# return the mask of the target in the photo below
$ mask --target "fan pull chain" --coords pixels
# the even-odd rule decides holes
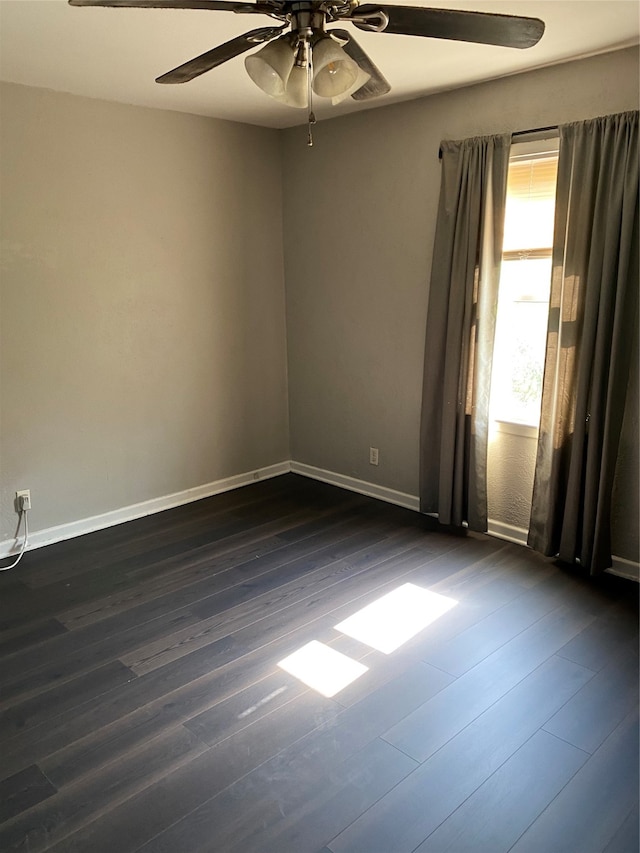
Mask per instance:
[[[307,41],[307,83],[308,105],[309,110],[308,119],[308,138],[307,145],[311,148],[313,145],[313,139],[312,128],[316,121],[313,111],[313,92],[312,88],[313,70],[312,49],[310,43]]]

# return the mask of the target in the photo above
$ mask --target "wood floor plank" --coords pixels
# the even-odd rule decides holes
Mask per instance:
[[[91,673],[96,667],[119,662],[125,665],[123,652],[135,645],[154,639],[168,630],[176,631],[199,623],[198,618],[185,609],[168,615],[165,619],[147,622],[120,633],[110,635],[101,642],[84,644],[74,637],[64,647],[51,650],[50,645],[39,647],[38,657],[42,664],[22,674],[16,663],[7,662],[6,670],[3,674],[3,687],[0,703],[0,708],[9,708],[55,685],[70,684],[81,676]]]
[[[108,701],[101,704],[97,710],[89,709],[79,721],[76,736],[84,739],[86,730],[94,732],[102,725],[108,725],[110,721],[117,712],[119,706]],[[200,687],[196,681],[192,690],[184,687],[184,704],[175,693],[171,694],[171,710],[177,713],[182,705],[186,708],[197,706],[197,702],[206,702],[206,689]],[[41,746],[42,754],[47,755],[52,746],[64,747],[65,743],[72,737],[73,725],[66,721],[64,727],[45,734],[44,741]],[[142,725],[141,718],[147,711],[144,706],[139,714],[134,710],[130,719],[128,715],[131,705],[124,703],[120,705],[120,712],[125,715],[122,719],[128,721],[127,725],[135,732]],[[160,715],[154,710],[160,699],[148,706],[148,713],[152,716],[152,726],[158,725],[165,717],[169,723],[174,714],[168,714],[164,707]],[[123,743],[128,741],[127,737],[118,737],[116,742],[111,741],[111,748],[115,750],[117,741],[118,748],[124,748]],[[219,682],[230,683],[223,671]],[[145,687],[141,684],[137,695],[144,695]],[[389,670],[390,678],[395,674],[392,666]],[[251,671],[247,661],[247,672]],[[91,754],[89,746],[86,753]],[[115,737],[115,733],[108,736]]]
[[[264,814],[252,815],[251,821],[243,821],[241,831],[236,827],[224,842],[224,848],[231,853],[281,853],[286,850],[301,853],[315,853],[320,843],[333,837],[370,806],[383,796],[412,771],[414,764],[408,757],[378,740],[374,740],[357,755],[349,765],[315,780],[310,789],[300,791],[294,783],[280,779],[276,794],[281,807],[278,814],[271,810],[270,821]],[[270,797],[274,795],[274,782],[270,780],[267,789]],[[201,850],[214,849],[206,840]]]
[[[331,787],[326,777],[339,777],[348,772],[339,770],[342,763],[351,762],[356,769],[362,752],[368,750],[378,752],[381,746],[376,736],[386,725],[403,713],[404,705],[398,698],[401,685],[397,685],[395,690],[383,689],[357,705],[326,718],[307,735],[284,749],[219,795],[212,797],[165,832],[150,845],[150,849],[174,850],[178,844],[185,851],[200,850],[204,839],[213,839],[211,849],[226,849],[232,842],[230,837],[246,839],[267,821],[272,825],[291,812],[295,803],[317,790],[318,794]],[[424,671],[420,685],[412,687],[412,702],[417,702],[441,687],[437,674]],[[403,778],[415,766],[415,762],[395,750],[388,754],[396,766],[399,755]],[[267,791],[266,814],[263,808],[264,798],[247,800],[244,791]],[[318,847],[318,839],[314,837],[311,847]],[[272,793],[282,783],[274,800]]]
[[[128,584],[127,569],[136,567],[138,573],[154,571],[158,561],[215,542],[242,531],[243,521],[233,520],[222,526],[208,529],[204,532],[183,542],[173,542],[137,555],[129,555],[109,564],[109,571],[104,571],[103,567],[88,563],[85,572],[70,579],[65,578],[31,590],[32,593],[27,605],[12,618],[46,614],[70,608],[99,595],[105,595]]]
[[[28,700],[13,705],[0,715],[0,741],[5,742],[14,737],[16,733],[46,723],[50,720],[107,693],[117,686],[134,680],[137,676],[118,660],[99,667],[67,684],[49,689]]]
[[[0,667],[3,683],[9,685],[16,676],[22,680],[25,673],[34,670],[55,668],[59,679],[63,668],[71,675],[83,670],[82,663],[74,669],[70,654],[79,647],[83,649],[83,655],[92,654],[118,656],[136,643],[136,636],[143,642],[145,629],[151,633],[164,632],[164,621],[168,618],[188,623],[196,622],[200,617],[191,613],[190,607],[222,592],[244,584],[266,573],[276,571],[308,554],[315,554],[322,547],[318,537],[299,547],[295,546],[272,560],[254,559],[221,573],[212,573],[209,577],[193,583],[187,582],[177,591],[144,601],[137,606],[77,630],[73,633],[58,637],[47,646],[46,656],[41,648],[29,649],[3,660]],[[324,534],[327,549],[340,549],[343,539],[361,535],[344,526],[338,536]],[[101,644],[91,652],[86,651],[89,647]],[[153,622],[157,623],[146,629],[141,627]],[[298,562],[296,567],[303,570],[305,565]]]
[[[623,657],[611,661],[609,666],[605,667],[544,725],[544,730],[589,753],[593,753],[622,721],[638,702],[638,688],[637,684],[638,664],[637,649]]]
[[[346,708],[341,719],[344,724],[360,728],[362,732],[368,732],[372,738],[380,736],[401,719],[439,693],[451,683],[451,677],[427,664],[417,663],[394,679],[379,686]]]
[[[494,540],[491,548],[486,550],[483,556],[482,551],[476,551],[479,545],[487,547],[485,540],[469,533],[464,540],[463,552],[470,548],[476,552],[476,559],[461,563],[459,571],[445,578],[434,587],[435,591],[456,599],[468,596],[470,592],[481,594],[484,589],[498,579],[508,580],[524,588],[534,585],[549,574],[558,574],[558,569],[539,559],[533,567],[527,553],[521,554],[514,545],[500,540]]]
[[[598,671],[630,649],[637,648],[638,642],[638,615],[636,598],[636,607],[621,606],[617,603],[602,606],[596,619],[559,650],[559,654],[594,671]]]
[[[636,853],[640,848],[640,806],[637,801],[630,811],[624,822],[604,849],[602,853]]]
[[[299,511],[257,527],[250,531],[244,530],[220,543],[218,547],[205,546],[187,554],[183,553],[160,562],[154,575],[145,579],[138,578],[126,589],[103,597],[93,598],[89,601],[58,614],[58,619],[69,629],[74,629],[116,614],[152,597],[157,597],[182,587],[189,580],[199,580],[210,575],[213,570],[220,572],[247,559],[258,557],[285,547],[279,534],[289,526],[296,528],[298,522],[308,517],[308,510]]]
[[[304,540],[314,533],[326,533],[328,529],[334,529],[351,523],[355,519],[373,515],[376,509],[357,500],[346,500],[317,510],[307,505],[302,507],[296,504],[283,513],[277,511],[281,504],[277,504],[272,514],[276,516],[265,521],[253,518],[239,532],[190,550],[182,549],[172,556],[163,556],[154,563],[152,572],[135,561],[125,575],[130,584],[121,592],[106,596],[108,600],[115,601],[120,595],[126,602],[126,595],[135,591],[141,599],[153,593],[160,594],[166,584],[166,591],[181,585],[174,582],[182,580],[182,586],[188,578],[196,579],[211,574],[213,569],[218,572],[274,550],[286,548],[288,544]],[[81,615],[83,609],[99,605],[100,600],[93,597],[89,603],[71,609],[69,619],[75,614]],[[315,528],[310,531],[311,519]],[[207,519],[209,525],[216,520]],[[109,569],[118,571],[112,564]]]
[[[215,672],[216,654],[226,652],[231,645],[228,637],[200,652],[196,652],[174,665],[141,677],[135,677],[126,681],[117,688],[78,706],[69,712],[52,718],[29,731],[16,733],[4,748],[3,766],[8,767],[10,772],[46,757],[139,709],[151,706],[151,714],[157,713],[157,704],[177,698],[174,694],[190,685],[194,688],[183,697],[187,707],[204,691],[208,693],[212,689],[205,676],[209,676],[216,682],[236,681],[241,675],[241,671],[230,669]]]
[[[569,606],[560,606],[456,680],[444,691],[385,734],[386,740],[417,760],[425,760],[549,658],[572,636],[579,632],[593,617]]]
[[[107,807],[111,808],[147,787],[160,776],[164,776],[205,751],[207,746],[184,727],[177,727],[158,739],[144,744],[142,748],[127,755],[125,759],[111,763],[99,773],[83,778],[79,784],[65,786],[44,802],[35,806],[9,823],[0,826],[0,849],[7,851],[25,849],[32,853],[44,850],[66,838],[92,820]]]
[[[111,700],[111,707],[94,706],[66,725],[60,725],[42,739],[33,743],[33,748],[44,764],[50,777],[59,785],[69,784],[110,762],[116,760],[150,740],[206,711],[219,706],[221,717],[225,716],[228,702],[244,703],[243,709],[250,706],[250,700],[243,701],[248,692],[254,691],[262,696],[260,685],[268,678],[277,679],[278,688],[282,686],[282,674],[266,664],[263,656],[247,662],[244,668],[230,667],[212,671],[174,690],[162,693],[154,700],[136,707],[128,713],[118,713],[117,701]],[[288,681],[286,701],[297,695],[295,683]],[[27,746],[13,758],[18,762],[33,754]]]
[[[307,691],[280,709],[277,716],[267,715],[255,724],[247,727],[235,736],[224,740],[195,759],[114,808],[51,849],[59,853],[79,853],[91,850],[95,853],[110,853],[116,849],[121,853],[130,853],[182,818],[186,814],[194,813],[197,808],[278,753],[291,742],[336,716],[337,710],[332,700]]]
[[[132,713],[142,718],[144,727],[156,725],[166,717],[209,701],[212,694],[224,698],[228,691],[237,691],[270,673],[275,662],[305,642],[320,637],[327,641],[332,639],[331,625],[347,614],[346,605],[336,615],[323,613],[322,607],[318,606],[320,614],[315,621],[299,616],[294,623],[286,620],[272,627],[273,639],[267,644],[264,633],[253,631],[260,645],[252,650],[234,643],[232,638],[227,636],[127,683],[91,702],[86,703],[62,717],[56,717],[45,727],[41,726],[23,735],[17,734],[8,745],[2,760],[11,772],[41,759],[121,719],[130,725]],[[395,565],[397,571],[404,571],[422,563],[422,556],[413,553],[399,561],[387,561],[380,566],[384,575]],[[158,717],[158,706],[163,710]]]
[[[297,756],[300,748],[308,757],[322,753],[322,773],[331,771],[333,756],[347,757],[374,740],[378,734],[408,708],[419,703],[447,683],[448,676],[423,666],[422,670],[394,685],[383,689],[347,711],[342,711],[334,702],[315,695],[309,691],[268,715],[256,725],[244,729],[219,743],[215,753],[205,755],[176,778],[161,783],[141,796],[130,819],[134,822],[136,813],[154,814],[153,825],[158,833],[175,813],[166,803],[182,807],[189,816],[187,825],[174,829],[164,838],[167,845],[181,843],[183,851],[187,851],[191,832],[198,834],[201,826],[212,821],[216,826],[220,825],[219,809],[226,813],[229,807],[209,802],[221,783],[230,781],[220,770],[228,764],[225,755],[235,756],[233,763],[236,768],[251,769],[250,761],[256,761],[258,766],[268,757],[267,750],[285,749],[287,755]],[[128,825],[127,835],[136,831],[129,823],[129,807],[125,806],[126,812],[119,813],[116,823]],[[286,747],[287,742],[306,732],[315,730],[299,747]],[[110,842],[120,850],[129,849],[123,839],[110,837]],[[180,793],[173,797],[166,791],[167,787],[179,783]],[[204,797],[203,805],[189,810],[187,806]],[[212,717],[211,740],[220,734],[215,732],[215,717]],[[82,834],[83,843],[93,845],[93,838]],[[106,830],[102,825],[95,834],[102,836]],[[155,808],[158,797],[164,805],[162,809]],[[185,800],[187,790],[192,792],[190,801]],[[205,786],[202,780],[205,772],[209,775]],[[283,684],[290,677],[283,674]],[[198,733],[207,736],[202,727]],[[281,757],[275,764],[286,760]],[[405,701],[397,701],[400,695]],[[262,778],[264,770],[257,777]]]
[[[2,592],[0,599],[0,639],[7,635],[12,636],[21,631],[30,629],[29,622],[41,622],[50,614],[33,613],[31,606],[33,599],[33,593],[26,584],[17,579],[17,575],[12,575],[11,571],[6,573],[9,577],[4,576],[0,572],[0,588]]]
[[[174,658],[149,672],[162,672],[184,660],[186,661],[202,652],[209,661],[209,665],[221,666],[251,653],[258,648],[314,623],[319,623],[318,630],[322,630],[322,622],[332,621],[339,622],[345,608],[351,609],[354,596],[361,594],[366,601],[365,585],[357,573],[353,578],[347,574],[336,590],[330,588],[304,599],[304,608],[299,608],[294,604],[278,610],[267,619],[252,622],[221,639],[210,643],[195,651],[190,651],[182,657]],[[370,568],[367,574],[367,584],[374,588],[367,596],[380,594],[395,583],[395,578],[407,576],[424,565],[425,557],[420,548],[413,548],[403,552],[399,557],[385,560]],[[219,645],[219,652],[213,656],[207,651]],[[381,586],[383,580],[387,582]]]
[[[151,547],[183,537],[185,531],[215,524],[220,517],[243,507],[255,507],[259,516],[259,507],[266,502],[272,506],[277,505],[283,516],[300,495],[309,494],[306,484],[297,482],[298,478],[284,477],[257,482],[249,489],[238,489],[151,515],[144,516],[113,527],[106,528],[83,536],[53,544],[44,551],[30,552],[30,560],[25,572],[25,580],[33,589],[92,570],[91,566],[99,567],[116,561],[120,556],[146,552]],[[341,501],[339,496],[334,496],[334,505],[339,506]]]
[[[269,676],[200,713],[184,721],[184,725],[193,732],[204,742],[212,746],[234,735],[284,706],[308,691],[307,686],[279,669]]]
[[[329,773],[320,753],[304,754],[303,760],[289,754],[281,754],[223,792],[208,804],[207,811],[199,810],[186,821],[153,839],[140,849],[140,853],[167,853],[176,849],[176,843],[185,852],[224,850],[232,853],[256,851],[260,852],[294,850],[298,853],[311,853],[317,849],[317,840],[330,835],[334,827],[348,821],[353,813],[386,792],[409,773],[414,765],[410,759],[379,741],[373,741],[358,752],[334,759],[334,769]],[[250,796],[248,808],[244,806],[249,791],[256,792]]]
[[[411,673],[424,671],[424,666],[429,671],[435,672],[443,687],[452,682],[454,677],[425,663],[421,660],[420,654],[413,649],[399,649],[392,655],[385,655],[353,640],[357,649],[358,645],[363,656],[351,651],[351,656],[358,657],[370,669],[359,678],[344,688],[336,695],[335,699],[342,707],[348,708],[360,702],[376,691],[382,689],[391,682],[407,677],[412,677]],[[339,639],[349,639],[343,635],[339,635]]]
[[[284,569],[276,570],[239,594],[236,590],[230,591],[239,604],[229,603],[225,608],[224,601],[215,602],[219,611],[206,618],[202,618],[195,624],[138,649],[120,658],[138,674],[143,674],[187,654],[194,649],[204,646],[222,634],[233,634],[266,619],[271,619],[278,613],[339,584],[349,577],[354,577],[364,570],[369,574],[375,566],[408,550],[408,539],[394,538],[353,550],[350,555],[339,559],[317,559],[310,565],[306,560],[301,573],[299,564],[292,566],[290,573]],[[207,598],[206,612],[213,610],[213,603]],[[349,548],[357,548],[358,542],[352,537]],[[197,616],[199,608],[190,608]],[[242,601],[246,594],[249,600]]]
[[[0,731],[4,725],[0,773],[6,820],[0,824],[0,848],[63,853],[158,853],[270,853],[414,853],[414,849],[498,852],[513,844],[540,853],[563,851],[566,838],[576,839],[581,853],[623,853],[637,849],[639,783],[630,758],[637,734],[627,716],[637,703],[638,585],[606,574],[595,579],[517,545],[472,532],[452,533],[420,514],[291,473],[28,553],[17,569],[0,575]],[[388,656],[336,630],[335,625],[407,581],[455,600],[457,604]],[[312,640],[328,645],[368,667],[357,680],[328,700],[279,667],[277,662]],[[575,829],[583,809],[586,826]]]
[[[34,645],[42,643],[60,634],[66,633],[68,629],[58,619],[48,618],[32,624],[3,632],[0,641],[0,660]]]
[[[588,754],[539,730],[492,775],[422,843],[416,848],[415,853],[507,853],[518,839],[588,759]]]
[[[54,615],[74,609],[98,598],[107,598],[125,591],[148,578],[154,579],[165,569],[174,567],[176,562],[180,564],[189,559],[189,554],[176,547],[174,556],[168,556],[166,549],[154,549],[155,559],[150,559],[149,555],[132,557],[124,566],[122,561],[109,563],[107,567],[98,567],[90,576],[81,579],[61,580],[44,588],[27,590],[23,600],[14,601],[12,605],[14,612],[7,618],[6,627],[26,619],[41,618],[43,614]],[[298,533],[288,545],[287,555],[291,559],[314,552],[321,542],[327,546],[337,540],[330,529],[316,532],[316,541],[305,531]],[[220,583],[218,576],[222,572],[213,572],[214,565],[210,563],[210,573],[201,580],[202,588],[195,583],[180,586],[178,592],[165,593],[156,604],[156,612],[165,613],[167,603],[184,589],[187,600],[193,603],[199,599],[200,591],[206,595],[207,582]],[[342,530],[352,525],[354,533],[364,514],[375,514],[375,509],[366,506],[355,509],[345,517],[336,518],[336,525]],[[257,562],[252,554],[244,565],[256,571],[267,570],[283,561],[280,555],[273,557],[269,566],[269,554]],[[208,547],[213,546],[211,556],[216,556],[216,544],[219,551],[226,552],[225,537],[212,535]],[[236,561],[232,560],[229,568],[241,568]],[[122,620],[132,619],[131,613],[123,613]],[[144,611],[140,612],[134,609],[136,615],[144,617]],[[153,606],[149,606],[152,614],[146,618],[153,618]],[[239,522],[238,533],[244,529]],[[106,630],[97,626],[96,630]],[[222,584],[228,580],[223,577]]]
[[[504,565],[494,577],[488,577],[474,585],[468,577],[463,585],[448,578],[429,587],[433,591],[444,594],[451,593],[454,585],[458,604],[424,629],[391,656],[379,655],[375,670],[342,690],[337,699],[344,706],[350,705],[370,691],[370,682],[381,684],[395,677],[418,662],[428,660],[433,651],[441,648],[454,638],[526,592],[527,588],[522,582],[512,579]],[[546,578],[548,573],[545,568],[536,579],[530,577],[530,588]],[[500,567],[500,561],[496,560],[495,567]],[[480,565],[480,573],[484,572],[481,562]]]
[[[0,782],[0,825],[55,794],[57,789],[36,765],[32,765]]]
[[[427,626],[417,635],[402,646],[380,669],[382,675],[387,664],[392,672],[392,667],[402,667],[420,660],[425,661],[431,660],[433,655],[453,641],[460,635],[480,623],[489,616],[515,600],[527,590],[522,584],[500,574],[486,583],[481,582],[479,587],[468,582],[456,591],[457,605]],[[447,594],[447,580],[441,583],[437,583],[429,587],[432,591]],[[340,696],[340,702],[350,699],[351,687]],[[359,689],[357,683],[353,689]]]
[[[525,596],[519,596],[498,610],[496,610],[446,642],[433,645],[423,659],[455,676],[462,675],[555,609],[560,599],[557,577],[551,577],[543,581]]]
[[[225,525],[202,522],[203,530],[199,535],[181,541],[171,541],[157,548],[153,537],[149,543],[149,548],[141,553],[126,554],[119,559],[112,559],[105,565],[93,556],[83,562],[83,572],[67,579],[63,578],[45,586],[29,590],[30,596],[14,598],[11,609],[3,613],[1,600],[0,608],[6,628],[27,619],[35,619],[73,608],[100,596],[106,596],[127,588],[133,583],[156,574],[159,565],[172,559],[183,560],[184,555],[203,547],[219,544],[224,550],[226,540],[251,529],[251,525],[239,518],[233,518]],[[271,506],[268,517],[278,517],[278,506]],[[376,512],[376,508],[366,504],[365,511]],[[254,520],[252,524],[259,524],[260,520]]]
[[[391,531],[382,526],[375,525],[375,532],[372,526],[350,534],[340,541],[323,547],[316,548],[312,554],[305,554],[300,558],[278,563],[269,570],[261,573],[253,579],[247,578],[232,594],[236,596],[234,606],[243,602],[242,595],[258,597],[264,593],[302,577],[310,576],[317,570],[330,566],[347,557],[369,548],[373,548],[387,538]],[[229,604],[218,593],[202,599],[191,607],[191,611],[201,619],[206,619],[229,608]]]
[[[208,578],[214,573],[219,575],[226,571],[278,551],[282,561],[286,562],[288,546],[303,542],[313,534],[305,523],[310,518],[310,510],[304,509],[257,527],[243,530],[238,534],[227,538],[213,546],[209,545],[159,561],[152,575],[143,577],[134,571],[127,574],[131,582],[125,589],[101,598],[96,598],[59,614],[58,618],[71,629],[109,617],[138,604],[164,595],[196,581]],[[326,543],[336,540],[342,527],[352,527],[355,522],[372,515],[359,505],[347,512],[323,511],[320,515],[322,522],[314,532],[321,535]],[[289,531],[296,535],[285,540],[282,534]],[[305,552],[312,551],[318,545],[314,541]]]
[[[285,749],[277,756],[233,786],[231,790],[207,801],[161,835],[160,839],[150,844],[150,849],[173,850],[179,844],[184,851],[199,850],[202,838],[215,838],[215,849],[226,849],[231,843],[231,835],[238,835],[237,822],[241,822],[245,830],[263,826],[266,817],[260,807],[252,814],[252,806],[240,793],[246,789],[265,788],[270,791],[272,785],[280,779],[282,767],[286,767],[287,797],[300,797],[303,776],[293,772],[296,767],[304,764],[304,778],[312,786],[319,786],[318,796],[323,797],[331,787],[326,781],[317,782],[327,775],[336,775],[335,764],[355,756],[363,749],[373,748],[379,734],[402,714],[438,691],[448,682],[448,676],[424,665],[421,670],[416,670],[377,690],[355,705],[326,720],[305,738]],[[289,824],[276,821],[278,827],[273,830],[273,844],[277,846],[279,834],[295,831]],[[416,766],[414,762],[402,755],[403,776]],[[247,805],[239,815],[230,810],[231,804],[239,800]],[[314,834],[308,843],[309,849],[317,847],[320,839]],[[271,824],[279,815],[273,812],[269,799],[268,811]],[[401,753],[387,753],[392,757]],[[246,843],[246,832],[241,836]],[[345,825],[351,821],[344,817]]]
[[[543,664],[447,743],[377,803],[328,844],[332,853],[410,853],[471,795],[540,728],[543,723],[592,676],[591,671],[556,656]],[[437,695],[444,696],[446,688]]]
[[[552,849],[557,853],[600,853],[612,840],[638,800],[638,711],[636,707],[623,721],[511,849],[515,853],[538,853],[542,850]],[[603,779],[607,779],[607,793],[603,796]]]
[[[242,729],[304,692],[306,688],[274,665],[274,653],[270,650],[266,650],[243,661],[242,667],[231,666],[213,671],[128,713],[116,716],[113,708],[94,707],[78,717],[67,726],[56,728],[42,741],[33,743],[34,752],[46,768],[48,776],[59,786],[67,785],[140,747],[178,725],[196,719],[205,712],[214,712],[218,721],[213,727],[217,733],[214,739],[207,739],[204,728],[191,727],[203,740],[212,745]],[[341,652],[352,656],[357,652],[339,637],[331,643]],[[25,758],[18,753],[14,760],[24,764]],[[257,704],[256,713],[245,713]],[[264,697],[271,697],[267,704]]]

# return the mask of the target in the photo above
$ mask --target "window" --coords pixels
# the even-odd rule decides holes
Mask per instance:
[[[558,139],[513,144],[509,165],[503,249],[492,373],[490,416],[493,421],[537,427],[540,411],[551,271],[556,178],[557,174]]]

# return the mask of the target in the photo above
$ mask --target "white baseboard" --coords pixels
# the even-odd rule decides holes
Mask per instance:
[[[401,492],[354,478],[301,463],[291,461],[291,472],[334,485],[419,512],[420,502],[418,496]],[[527,547],[528,530],[522,528],[489,518],[487,535]],[[613,566],[607,572],[640,582],[640,564],[626,559],[613,556]],[[432,517],[437,518],[437,514],[427,513]]]
[[[629,579],[640,582],[640,563],[616,556],[612,556],[613,566],[607,570],[610,573]]]
[[[266,479],[291,472],[412,510],[419,511],[419,497],[355,478],[294,461],[285,461],[270,466],[230,477],[91,517],[30,533],[27,551],[31,550],[195,501]],[[490,519],[488,523],[488,535],[518,544],[526,547],[527,533],[525,529]],[[607,572],[640,582],[640,563],[614,556],[613,565]],[[0,559],[13,556],[19,552],[21,541],[12,539],[0,542]]]
[[[491,519],[488,519],[488,534],[494,537],[518,544],[526,546],[528,532],[526,529]]]
[[[351,477],[297,462],[291,461],[291,472],[298,474],[352,491],[409,509],[419,511],[419,497]]]
[[[289,472],[291,468],[289,460],[263,468],[219,480],[189,489],[156,498],[90,517],[29,533],[28,551],[61,541],[169,509],[240,487]],[[0,542],[0,558],[8,557],[18,553],[22,540],[11,539]]]
[[[497,538],[503,539],[527,547],[527,539],[528,533],[526,529],[489,519],[488,524],[488,534]],[[640,564],[614,555],[612,559],[613,564],[611,568],[605,570],[607,573],[612,574],[636,581],[640,581]]]

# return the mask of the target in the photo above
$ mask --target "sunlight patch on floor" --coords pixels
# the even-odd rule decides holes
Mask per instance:
[[[368,670],[366,666],[317,641],[312,641],[276,664],[281,668],[324,696],[329,697],[333,696]]]
[[[352,616],[335,626],[337,630],[385,654],[390,654],[457,604],[455,600],[409,583],[408,582],[363,608]]]

